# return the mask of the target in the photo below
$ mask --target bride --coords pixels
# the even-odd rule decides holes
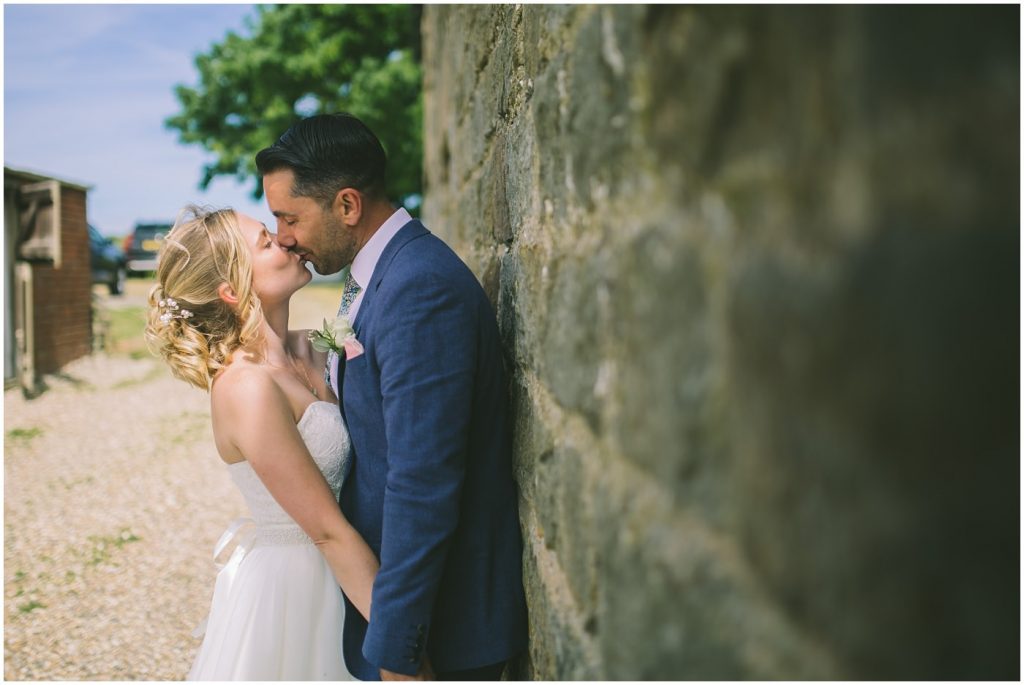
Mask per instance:
[[[256,523],[255,543],[236,567],[233,563],[218,575],[204,639],[188,677],[193,680],[352,680],[342,660],[343,599],[339,584],[360,613],[369,618],[371,589],[379,564],[368,546],[342,515],[337,500],[348,463],[349,438],[334,396],[322,378],[326,354],[313,350],[304,331],[288,331],[289,299],[312,278],[302,259],[279,246],[275,237],[257,220],[229,209],[210,211],[189,206],[166,240],[160,255],[156,284],[151,292],[146,337],[178,378],[210,392],[214,441],[230,475],[245,498]]]

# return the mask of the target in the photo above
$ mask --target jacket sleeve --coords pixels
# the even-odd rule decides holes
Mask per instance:
[[[373,587],[370,624],[363,644],[363,654],[370,663],[397,672],[411,675],[417,673],[429,634],[432,611],[443,569],[448,544],[458,522],[460,494],[464,477],[476,355],[477,315],[471,298],[449,281],[431,276],[382,288],[374,305],[385,313],[377,339],[376,354],[380,372],[387,452],[387,469],[383,514],[380,568]]]

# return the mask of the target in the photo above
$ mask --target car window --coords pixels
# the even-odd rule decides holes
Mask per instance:
[[[90,244],[94,250],[100,250],[109,245],[113,242],[108,238],[104,236],[97,230],[89,225],[89,230],[88,232]]]
[[[134,233],[133,250],[137,253],[158,252],[160,248],[165,235],[172,229],[173,225],[169,224],[140,224],[135,227]]]
[[[170,225],[140,225],[135,227],[135,235],[139,238],[147,238],[154,237],[157,233],[164,235],[170,231],[171,227]]]

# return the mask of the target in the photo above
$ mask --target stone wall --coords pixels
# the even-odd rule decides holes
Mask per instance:
[[[543,679],[1017,679],[1019,675],[1019,7],[428,6],[424,15],[426,224],[454,247],[478,275],[496,308],[511,368],[517,478],[520,483],[531,644],[515,675]]]

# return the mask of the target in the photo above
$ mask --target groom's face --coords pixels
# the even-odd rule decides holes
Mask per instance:
[[[355,236],[334,213],[309,197],[296,197],[292,195],[294,171],[284,168],[265,175],[263,179],[264,190],[268,205],[277,222],[278,243],[310,263],[319,274],[326,275],[336,273],[353,261],[357,249]]]

